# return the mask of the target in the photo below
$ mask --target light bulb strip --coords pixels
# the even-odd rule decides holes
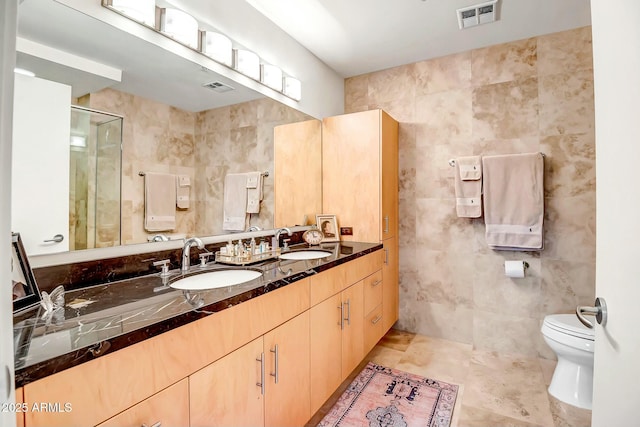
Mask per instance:
[[[173,9],[181,14],[192,18],[198,23],[198,29],[192,39],[188,40],[176,31],[165,32],[167,25],[165,19],[167,10],[156,6],[155,21],[153,26],[148,19],[142,19],[139,14],[132,15],[127,13],[128,9],[127,3],[131,4],[131,9],[140,8],[139,0],[101,0],[102,6],[160,34],[183,46],[188,48],[259,83],[268,88],[296,101],[301,101],[301,84],[300,80],[284,74],[280,68],[271,64],[262,63],[259,56],[253,52],[240,48],[233,48],[233,43],[226,35],[213,31],[199,29],[200,23],[196,18],[178,9]],[[229,55],[217,46],[213,46],[215,42],[225,44],[224,38],[229,41]],[[239,67],[238,52],[240,52],[242,62],[251,63],[251,68],[246,64]],[[257,59],[257,67],[255,63],[255,59],[251,59],[254,54]],[[280,75],[278,84],[278,71]]]

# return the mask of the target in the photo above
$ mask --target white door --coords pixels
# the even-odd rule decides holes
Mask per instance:
[[[636,0],[591,0],[594,61],[597,197],[596,209],[597,223],[596,295],[604,299],[608,307],[608,319],[605,327],[596,325],[593,408],[592,427],[599,427],[640,425],[640,317],[639,307],[640,300],[640,31],[637,18],[640,14],[640,2]]]
[[[69,157],[71,86],[33,77],[16,74],[15,79],[14,115],[13,122],[12,204],[12,230],[20,234],[28,255],[33,255],[69,251]]]
[[[11,155],[13,88],[13,70],[15,63],[15,43],[17,8],[17,0],[0,0],[0,153],[0,235],[3,248],[0,252],[3,256],[0,260],[0,284],[8,283],[11,277],[9,263],[9,257],[5,256],[10,246],[9,234],[10,230]],[[12,334],[8,332],[13,328],[11,286],[0,286],[0,353],[0,405],[10,404],[14,402],[14,358]],[[10,427],[15,426],[16,420],[15,414],[10,411],[0,411],[0,425]]]

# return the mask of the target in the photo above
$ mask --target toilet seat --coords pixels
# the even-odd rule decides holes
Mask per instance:
[[[572,314],[556,314],[552,315],[549,315],[544,318],[543,326],[547,327],[561,333],[570,335],[579,338],[594,341],[595,333],[593,329],[590,329],[585,326],[578,320],[576,315]]]

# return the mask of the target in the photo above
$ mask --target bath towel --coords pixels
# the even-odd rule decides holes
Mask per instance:
[[[246,218],[247,196],[247,174],[242,173],[238,174],[229,174],[225,175],[223,202],[223,230],[230,231],[244,231]]]
[[[181,209],[188,209],[190,202],[190,179],[189,175],[176,175],[176,206]]]
[[[247,190],[247,204],[246,213],[260,213],[260,203],[263,198],[263,177],[261,172],[248,172],[247,175],[247,182],[246,186]]]
[[[455,160],[455,178],[454,182],[456,199],[456,212],[458,217],[478,218],[482,216],[482,205],[481,201],[482,193],[482,162],[480,156],[471,156],[467,157],[460,157]]]
[[[483,156],[484,213],[486,228],[486,239],[490,248],[498,250],[543,250],[544,188],[543,184],[544,166],[544,161],[541,153],[522,154],[491,156]]]
[[[144,183],[145,184],[144,193],[145,206],[144,227],[147,231],[163,231],[174,230],[176,226],[176,177],[171,174],[154,173],[146,172]]]

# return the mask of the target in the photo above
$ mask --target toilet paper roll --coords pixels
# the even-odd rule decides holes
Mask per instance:
[[[521,278],[525,277],[525,262],[520,260],[521,261],[505,261],[505,275],[508,277],[517,278]]]

